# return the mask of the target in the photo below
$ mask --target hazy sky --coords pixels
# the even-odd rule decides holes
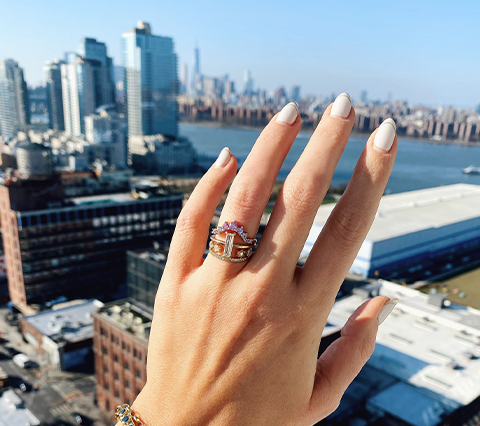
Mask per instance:
[[[141,19],[150,23],[154,34],[174,37],[180,64],[188,62],[190,72],[196,39],[201,49],[201,69],[204,74],[216,76],[228,73],[241,87],[244,69],[251,69],[256,85],[271,90],[282,84],[289,88],[294,84],[300,84],[303,92],[324,95],[346,91],[358,99],[361,89],[367,89],[370,98],[384,100],[390,90],[395,98],[431,105],[440,104],[471,107],[480,101],[480,32],[479,27],[480,1],[406,0],[395,2],[361,0],[349,1],[297,1],[245,0],[241,2],[162,0],[84,0],[80,1],[32,0],[0,0],[0,56],[16,59],[24,69],[29,85],[36,85],[43,81],[43,61],[63,56],[63,52],[76,50],[81,37],[88,36],[107,43],[108,49],[116,64],[121,64],[120,45],[121,34]]]

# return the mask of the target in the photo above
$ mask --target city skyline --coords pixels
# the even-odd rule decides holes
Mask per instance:
[[[237,84],[241,84],[245,69],[251,70],[256,86],[272,91],[281,84],[289,89],[295,85],[300,85],[304,94],[328,95],[346,90],[359,99],[361,90],[367,90],[371,99],[386,100],[390,91],[395,99],[407,99],[412,103],[453,105],[473,108],[480,99],[480,95],[474,89],[480,64],[476,54],[475,18],[480,10],[480,5],[470,2],[452,5],[445,1],[416,4],[410,1],[394,6],[373,1],[347,5],[321,4],[284,5],[275,8],[269,0],[259,5],[247,1],[241,10],[229,11],[222,8],[200,8],[192,3],[154,5],[152,1],[134,5],[123,2],[106,5],[85,1],[81,7],[72,4],[67,10],[56,1],[48,1],[40,7],[30,0],[21,5],[3,4],[3,14],[8,18],[0,29],[0,50],[2,57],[15,59],[24,68],[27,82],[32,86],[44,84],[43,67],[45,61],[59,57],[76,46],[83,37],[92,37],[106,43],[116,66],[121,64],[121,36],[140,19],[147,19],[161,36],[174,37],[180,65],[187,63],[191,72],[196,39],[201,50],[201,70],[205,75],[218,76],[228,73]],[[195,14],[184,13],[194,7]]]

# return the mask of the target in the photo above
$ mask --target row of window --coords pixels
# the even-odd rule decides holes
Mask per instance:
[[[140,379],[142,378],[141,370],[138,367],[136,370],[136,377]],[[124,365],[125,369],[125,370],[130,371],[130,366],[128,361],[125,361]],[[104,373],[107,374],[109,373],[109,369],[108,365],[104,365]],[[115,380],[119,380],[119,374],[116,370],[114,375],[115,379]],[[118,358],[117,357],[116,362],[118,362]]]
[[[138,350],[134,347],[133,350],[133,357],[136,358],[141,361],[143,360],[143,352]],[[130,346],[131,345],[126,345],[122,340],[122,349],[127,352],[129,352]],[[102,346],[102,353],[106,356],[108,356],[108,349],[106,346]],[[114,352],[114,360],[117,364],[119,362],[119,358],[117,353]],[[118,338],[116,339],[114,338],[114,335],[112,335],[113,338],[110,340],[113,342],[116,340],[117,347],[118,345]]]

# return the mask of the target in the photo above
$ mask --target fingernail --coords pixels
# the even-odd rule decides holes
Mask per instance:
[[[395,121],[391,118],[387,118],[389,119],[384,120],[378,129],[374,141],[374,146],[378,151],[383,152],[388,152],[391,148],[395,137],[396,131],[396,126]]]
[[[223,148],[218,157],[215,163],[215,168],[219,168],[223,167],[227,165],[231,157],[231,153],[230,148],[226,147],[224,148]]]
[[[330,116],[337,116],[345,118],[349,116],[351,108],[351,99],[348,93],[345,92],[338,95],[333,104],[331,109]]]
[[[296,104],[293,102],[288,103],[290,104],[285,105],[278,115],[276,119],[277,122],[286,124],[291,125],[295,122],[299,112],[298,113],[298,108]]]
[[[398,302],[400,300],[396,298],[392,299],[385,303],[377,317],[378,323],[379,325],[383,323],[384,321],[392,311]]]

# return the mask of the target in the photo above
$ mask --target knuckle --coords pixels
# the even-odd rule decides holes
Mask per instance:
[[[192,209],[187,206],[185,206],[178,217],[175,232],[177,234],[188,234],[198,228],[199,213]]]
[[[283,186],[283,200],[288,209],[293,211],[300,215],[309,215],[315,212],[318,203],[316,202],[321,191],[317,185],[308,177],[295,176],[292,181]]]
[[[347,242],[355,244],[363,242],[365,235],[365,229],[368,228],[366,220],[360,209],[339,209],[337,208],[331,216],[331,228],[336,237]]]
[[[247,217],[263,212],[264,206],[260,191],[256,183],[243,180],[233,185],[228,195],[228,200],[236,214],[243,214]]]

